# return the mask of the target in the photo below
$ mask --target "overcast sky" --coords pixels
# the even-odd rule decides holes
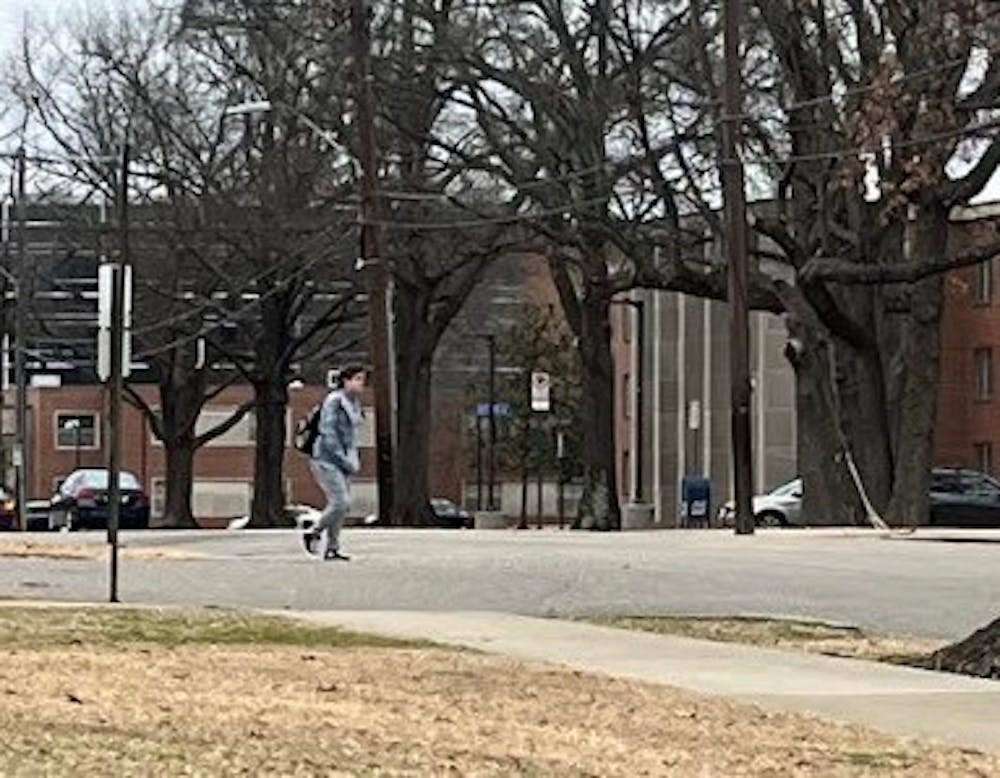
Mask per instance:
[[[44,24],[76,15],[86,9],[106,8],[110,6],[138,4],[144,0],[0,0],[0,57],[14,50],[20,37],[21,30],[26,18],[30,24]],[[995,202],[1000,200],[1000,171],[998,171],[982,193],[974,200],[978,202]],[[952,175],[960,174],[962,166],[957,166],[961,169],[951,171]]]
[[[26,14],[32,23],[45,23],[74,16],[87,7],[102,8],[109,4],[103,0],[0,0],[0,47],[5,53],[17,44]]]

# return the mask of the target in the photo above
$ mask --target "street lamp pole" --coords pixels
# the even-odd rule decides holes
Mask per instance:
[[[381,252],[378,202],[376,193],[377,169],[373,95],[371,84],[369,11],[365,0],[351,0],[351,25],[357,74],[357,117],[359,133],[361,176],[361,215],[362,225],[361,252],[368,278],[368,303],[370,322],[375,410],[378,510],[380,523],[390,524],[394,503],[391,364],[389,357],[389,319],[388,290],[389,282],[387,262]]]
[[[496,339],[494,334],[487,334],[482,336],[487,341],[488,347],[488,402],[489,442],[488,469],[487,478],[488,482],[487,503],[487,510],[493,512],[496,508],[494,499],[495,477],[495,468],[496,464],[495,453],[497,432],[496,419],[496,390],[495,381],[496,367],[495,363]]]

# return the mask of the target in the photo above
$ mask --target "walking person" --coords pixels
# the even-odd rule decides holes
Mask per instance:
[[[323,558],[348,561],[350,557],[341,551],[340,542],[341,527],[350,507],[350,478],[360,471],[360,458],[358,448],[358,431],[363,418],[361,396],[365,386],[366,374],[362,366],[348,366],[341,371],[337,388],[330,392],[324,400],[319,413],[317,434],[310,453],[310,467],[314,478],[326,497],[326,507],[313,528],[305,531],[302,541],[310,554],[319,554],[325,532],[326,542]]]

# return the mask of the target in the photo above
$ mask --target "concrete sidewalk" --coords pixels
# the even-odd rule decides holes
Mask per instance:
[[[556,663],[584,671],[671,685],[693,691],[741,699],[772,710],[800,712],[867,726],[904,737],[929,738],[987,751],[1000,751],[1000,682],[861,661],[623,630],[581,623],[490,612],[364,611],[286,611],[282,613],[312,622],[390,636],[429,640],[527,660]]]

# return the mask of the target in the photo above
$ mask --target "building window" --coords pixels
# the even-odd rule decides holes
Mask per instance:
[[[992,300],[993,267],[992,260],[987,260],[977,265],[976,272],[976,302],[979,304],[990,304]]]
[[[982,400],[988,400],[992,398],[993,384],[993,376],[992,349],[986,348],[979,348],[974,351],[974,359],[976,379],[976,387],[977,399]]]
[[[992,474],[993,470],[993,463],[992,444],[989,442],[980,442],[974,444],[976,466],[978,470],[984,473]]]
[[[623,417],[628,420],[631,416],[631,378],[629,373],[624,373],[622,380],[622,401]]]
[[[55,414],[55,445],[57,449],[99,449],[99,421],[98,414],[90,412],[70,412],[60,411]]]

